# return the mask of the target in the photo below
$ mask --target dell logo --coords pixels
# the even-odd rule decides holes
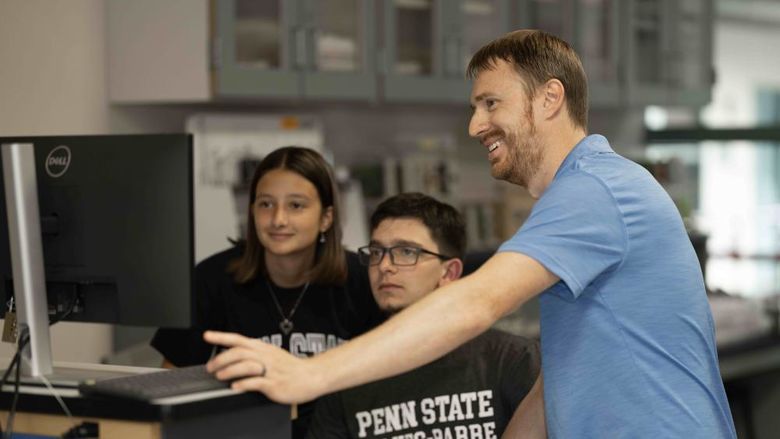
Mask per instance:
[[[69,148],[63,144],[51,150],[46,158],[45,165],[45,170],[50,177],[56,178],[62,176],[67,170],[71,161],[71,152]]]

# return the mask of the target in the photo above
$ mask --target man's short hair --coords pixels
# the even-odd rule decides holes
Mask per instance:
[[[586,76],[579,57],[567,42],[551,34],[537,30],[517,30],[492,41],[477,51],[472,58],[467,69],[467,75],[471,80],[484,70],[493,69],[497,60],[502,60],[512,64],[527,86],[526,92],[530,101],[538,87],[551,79],[558,79],[564,86],[567,108],[571,119],[581,128],[586,129],[588,120],[588,93]]]
[[[434,241],[439,246],[439,252],[449,257],[462,259],[465,253],[466,243],[465,223],[460,213],[453,206],[439,201],[434,198],[424,194],[415,192],[398,194],[385,200],[377,206],[370,219],[370,227],[373,232],[383,220],[401,218],[418,219],[428,228]]]

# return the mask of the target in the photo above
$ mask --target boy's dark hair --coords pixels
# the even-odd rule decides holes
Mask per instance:
[[[537,88],[551,79],[558,79],[564,86],[567,108],[572,121],[581,128],[587,129],[588,115],[588,92],[586,75],[578,55],[567,42],[551,34],[537,30],[517,30],[494,40],[484,46],[474,54],[467,68],[467,76],[473,80],[482,71],[495,68],[495,61],[502,60],[511,64],[527,85],[526,93],[530,102]]]
[[[386,219],[405,218],[418,219],[428,228],[434,241],[439,246],[439,252],[449,257],[463,259],[466,247],[466,239],[465,224],[462,216],[454,207],[424,194],[415,192],[398,194],[385,200],[377,206],[370,219],[370,226],[372,231],[376,229],[381,222]]]

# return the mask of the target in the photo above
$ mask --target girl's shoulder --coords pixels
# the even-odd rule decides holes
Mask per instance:
[[[365,271],[367,268],[361,265],[357,253],[350,250],[344,250],[347,265],[350,270],[354,268],[357,269],[361,269],[361,268]]]
[[[360,263],[357,253],[345,249],[345,254],[347,269],[347,283],[360,288],[367,288],[369,280],[367,267]]]
[[[239,243],[226,249],[216,253],[204,259],[197,264],[196,267],[197,272],[202,275],[218,275],[227,273],[227,267],[231,262],[240,258],[243,253],[243,246]]]

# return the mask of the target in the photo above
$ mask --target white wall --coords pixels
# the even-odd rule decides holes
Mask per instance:
[[[775,252],[779,237],[771,224],[778,221],[778,206],[767,202],[773,189],[766,185],[777,185],[776,180],[761,171],[767,166],[765,153],[752,142],[730,142],[728,146],[716,142],[703,145],[700,151],[700,200],[699,227],[711,236],[707,246],[712,254],[727,254],[734,251],[745,254],[765,254]],[[761,122],[758,98],[760,90],[780,90],[780,60],[775,49],[780,43],[780,4],[761,3],[760,15],[746,13],[752,9],[721,9],[714,36],[714,61],[716,69],[716,81],[711,104],[702,110],[702,120],[708,126],[716,128],[733,127],[753,127]],[[759,298],[777,290],[776,270],[771,266],[752,263],[739,264],[729,259],[711,258],[707,268],[708,286]]]
[[[0,88],[0,132],[4,135],[33,134],[74,134],[105,133],[108,128],[104,60],[104,48],[103,3],[98,0],[82,0],[63,2],[54,2],[43,0],[1,0],[0,6]]]
[[[109,132],[109,115],[106,97],[103,2],[99,0],[54,1],[44,0],[0,0],[0,135],[95,134]],[[53,359],[64,361],[96,362],[111,349],[111,331],[108,325],[61,323],[52,328]],[[9,357],[13,351],[11,345],[1,344],[0,357]]]
[[[780,89],[780,59],[776,48],[780,42],[780,3],[776,8],[778,17],[775,23],[758,23],[733,19],[720,19],[714,29],[714,62],[716,66],[716,82],[713,89],[712,102],[702,112],[703,121],[709,126],[717,127],[734,126],[752,126],[758,122],[757,91],[759,87]]]

